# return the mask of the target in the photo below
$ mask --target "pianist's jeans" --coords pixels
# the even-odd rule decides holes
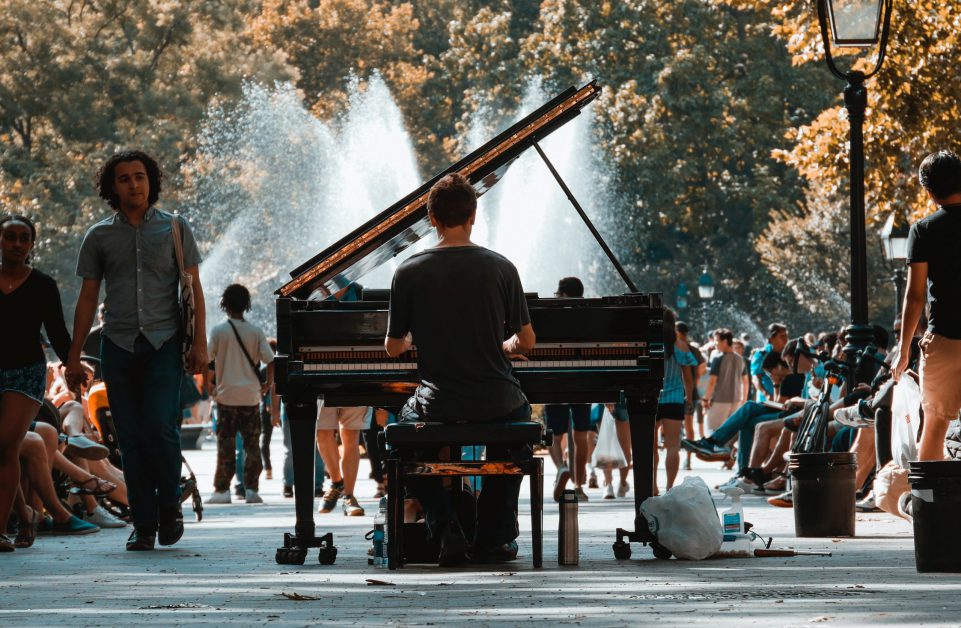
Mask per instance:
[[[723,446],[738,435],[738,446],[737,457],[738,471],[744,468],[749,464],[755,429],[758,424],[780,418],[780,412],[757,402],[749,401],[735,412],[711,435],[711,439],[719,446]]]
[[[137,526],[156,528],[159,512],[177,509],[180,503],[181,453],[179,421],[181,415],[180,389],[183,372],[181,353],[181,340],[178,333],[157,350],[141,335],[136,338],[133,352],[123,349],[103,335],[101,343],[102,372],[107,389],[111,413],[117,433],[133,522]]]
[[[505,544],[515,540],[519,534],[517,515],[522,476],[486,477],[477,504],[477,518],[475,530],[474,545],[480,547]],[[449,490],[444,489],[441,478],[427,478],[419,480],[409,480],[408,484],[411,494],[420,501],[425,510],[426,522],[432,538],[436,538],[449,522],[458,520]],[[504,416],[491,420],[490,423],[529,422],[532,408],[526,403]],[[510,450],[504,447],[488,446],[486,455],[490,459],[506,459],[510,457]],[[406,405],[400,415],[401,422],[417,422],[423,420]]]

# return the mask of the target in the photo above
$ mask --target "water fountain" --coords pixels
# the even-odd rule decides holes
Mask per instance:
[[[211,110],[201,135],[197,157],[188,172],[195,193],[189,214],[201,242],[207,243],[200,276],[212,306],[225,286],[236,281],[250,287],[255,307],[248,317],[270,334],[274,333],[273,292],[284,280],[287,272],[327,246],[421,183],[411,143],[403,126],[401,114],[382,79],[376,75],[363,85],[356,81],[351,86],[348,110],[341,119],[327,125],[309,114],[292,85],[280,85],[270,88],[256,84],[246,84],[241,101],[234,107]],[[386,286],[391,268],[385,268],[369,279]],[[220,320],[211,306],[208,326]]]
[[[624,285],[606,285],[599,282],[598,265],[610,264],[535,150],[527,150],[511,167],[505,179],[480,199],[474,237],[476,242],[504,255],[516,265],[526,291],[551,297],[560,278],[571,274],[583,279],[587,296],[625,291]],[[540,145],[595,224],[599,224],[606,194],[600,174],[603,164],[592,140],[592,119],[588,108],[582,115],[550,135]],[[537,80],[532,80],[527,87],[515,119],[498,126],[503,128],[536,108],[550,98]],[[483,112],[469,133],[468,140],[472,148],[488,138],[492,126]]]
[[[255,307],[248,317],[270,334],[275,328],[272,291],[284,281],[286,273],[410,191],[426,179],[417,172],[413,150],[400,113],[381,77],[375,76],[365,83],[353,81],[348,108],[340,119],[330,124],[317,120],[305,108],[294,87],[282,84],[270,88],[254,83],[245,86],[242,99],[234,107],[211,110],[200,136],[198,155],[187,171],[194,193],[188,214],[206,251],[200,275],[212,306],[225,286],[236,281],[250,287]],[[552,295],[559,277],[575,274],[584,280],[588,295],[624,291],[624,286],[600,285],[598,267],[609,264],[544,164],[532,149],[512,164],[506,179],[480,200],[475,240],[505,255],[517,265],[526,290]],[[599,225],[605,197],[600,175],[601,161],[593,149],[591,119],[587,112],[548,137],[541,145],[588,213]],[[368,287],[388,287],[397,262],[430,243],[420,244],[361,280]],[[511,121],[492,124],[482,112],[468,139],[475,147]],[[535,81],[528,86],[516,120],[534,109],[549,98]],[[220,320],[211,306],[210,326]]]

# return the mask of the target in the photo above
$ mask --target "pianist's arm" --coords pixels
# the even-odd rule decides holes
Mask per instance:
[[[503,342],[503,351],[509,356],[520,356],[530,351],[536,345],[536,337],[531,324],[527,323],[521,327],[519,331]]]
[[[394,338],[389,335],[385,337],[385,349],[388,355],[393,358],[399,356],[408,350],[409,350],[412,345],[412,337],[409,332],[402,338]]]

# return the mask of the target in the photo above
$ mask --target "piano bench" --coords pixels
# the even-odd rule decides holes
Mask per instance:
[[[536,569],[542,567],[543,533],[543,459],[533,456],[533,445],[551,442],[552,436],[540,423],[530,421],[517,423],[474,423],[452,424],[430,423],[401,423],[388,425],[383,434],[383,442],[387,445],[388,511],[387,521],[388,567],[393,570],[402,567],[408,555],[404,547],[404,518],[404,500],[407,481],[413,478],[459,478],[477,476],[529,476],[531,512],[533,565]],[[510,459],[488,459],[481,461],[460,461],[461,447],[472,445],[493,446],[511,451]],[[450,446],[450,460],[439,460],[438,451]],[[455,500],[460,494],[456,483],[454,493]]]

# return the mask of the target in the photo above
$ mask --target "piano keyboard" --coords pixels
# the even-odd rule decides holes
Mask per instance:
[[[556,343],[539,345],[526,355],[527,360],[515,360],[511,362],[514,369],[548,369],[552,368],[575,369],[606,368],[632,368],[637,366],[639,357],[646,355],[647,343],[639,342],[620,343]],[[416,347],[395,359],[388,358],[382,347],[361,346],[357,347],[323,347],[309,346],[300,348],[300,355],[304,365],[302,370],[313,372],[404,371],[417,370]]]

